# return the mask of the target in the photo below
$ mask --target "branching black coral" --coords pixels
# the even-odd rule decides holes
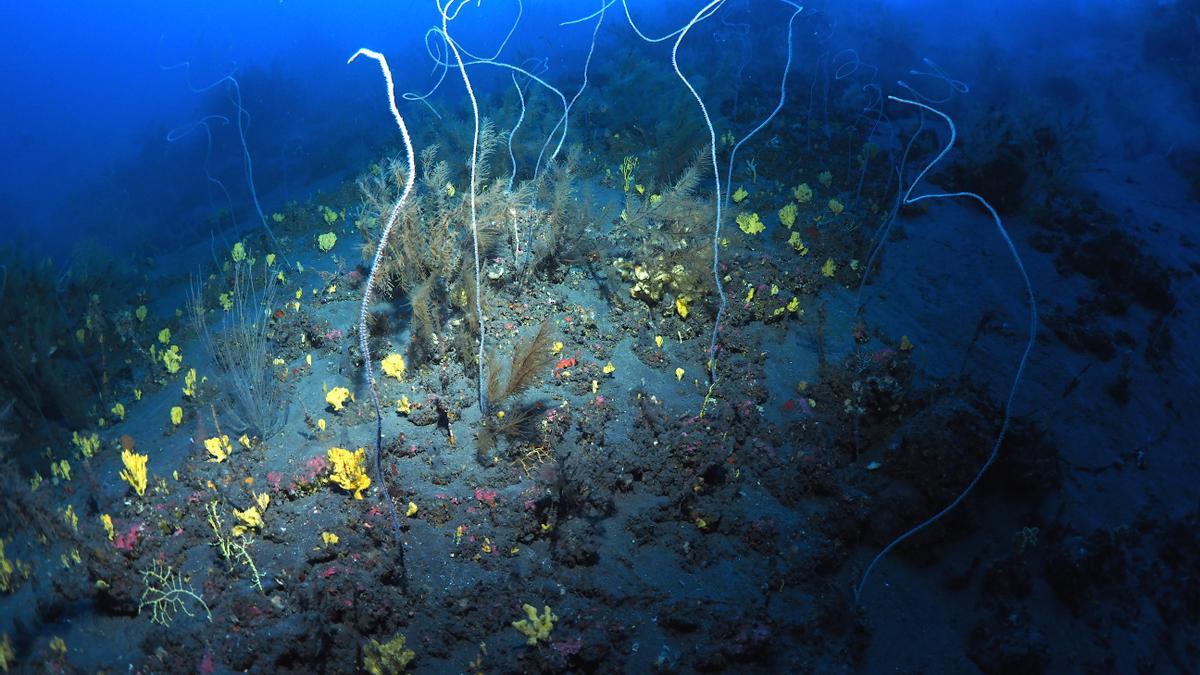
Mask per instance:
[[[507,377],[502,381],[499,373],[500,369],[494,351],[490,359],[487,389],[487,397],[490,409],[496,407],[509,398],[521,395],[536,383],[539,378],[548,370],[553,361],[550,339],[550,321],[544,321],[536,333],[521,340],[514,348]]]
[[[225,297],[228,307],[219,323],[223,324],[223,331],[215,332],[217,321],[210,320],[211,312],[204,307],[204,282],[196,278],[189,290],[188,309],[195,332],[212,360],[223,393],[232,402],[226,411],[236,430],[254,433],[267,440],[282,430],[287,421],[283,383],[274,375],[269,355],[271,338],[269,318],[278,285],[278,276],[264,264],[261,291],[255,282],[253,265],[243,261],[234,265],[232,287]]]
[[[382,297],[406,296],[412,306],[415,326],[410,354],[416,365],[453,344],[466,367],[476,365],[475,345],[480,329],[475,303],[476,283],[474,260],[475,242],[463,223],[469,220],[467,190],[448,162],[438,159],[439,147],[435,144],[424,149],[419,160],[419,186],[399,211],[393,231],[387,239],[376,275]],[[478,215],[475,235],[481,260],[501,252],[517,217],[530,211],[534,188],[524,183],[514,191],[505,190],[506,180],[491,180],[489,159],[502,142],[493,125],[485,120],[480,129],[480,162],[477,166],[477,189],[474,194]],[[372,166],[358,181],[364,216],[356,221],[364,240],[364,255],[370,258],[380,242],[379,225],[398,198],[399,188],[406,180],[405,165],[393,158]],[[444,335],[444,324],[458,312],[463,318],[458,335]],[[498,279],[506,278],[503,268],[492,276]]]
[[[586,199],[581,201],[578,195],[576,175],[580,152],[579,146],[572,146],[564,159],[555,160],[536,185],[542,193],[538,196],[549,203],[543,224],[538,222],[539,232],[534,235],[533,222],[529,223],[528,247],[532,260],[529,268],[554,280],[556,271],[560,271],[563,266],[580,262],[589,255],[594,247],[586,237],[592,214],[591,203]],[[599,220],[605,219],[602,213]]]
[[[0,325],[0,400],[12,401],[10,431],[22,435],[51,421],[72,428],[78,428],[88,423],[93,394],[102,397],[111,389],[112,375],[107,366],[117,339],[104,340],[110,326],[99,307],[101,295],[90,280],[75,280],[69,274],[58,272],[49,260],[38,264],[30,264],[19,256],[16,244],[0,247],[0,306],[5,310]],[[73,324],[82,319],[80,329]]]
[[[634,191],[626,192],[623,229],[642,239],[651,250],[658,252],[676,248],[681,238],[693,234],[707,220],[711,207],[710,203],[697,196],[697,189],[706,172],[703,153],[693,154],[694,159],[673,183],[657,194],[652,193],[644,198]]]
[[[506,377],[501,376],[502,370],[494,351],[489,359],[486,397],[487,405],[483,422],[476,436],[476,446],[481,458],[495,446],[497,439],[503,438],[512,443],[526,442],[533,437],[534,410],[513,400],[532,388],[549,369],[554,358],[551,348],[550,320],[543,322],[535,333],[526,336],[514,346]]]

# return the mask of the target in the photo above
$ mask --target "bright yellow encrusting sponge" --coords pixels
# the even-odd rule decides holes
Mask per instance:
[[[171,345],[169,349],[162,352],[161,357],[163,364],[169,374],[176,374],[180,370],[182,362],[182,355],[177,345]]]
[[[98,435],[94,433],[86,434],[81,434],[78,432],[73,432],[72,441],[75,446],[84,458],[91,458],[100,449],[100,440]]]
[[[211,437],[204,440],[203,444],[210,456],[208,461],[218,463],[225,461],[230,455],[232,451],[232,444],[226,434],[219,437]]]
[[[794,226],[798,211],[797,206],[793,203],[789,203],[779,210],[778,215],[780,219],[780,222],[790,229]]]
[[[414,651],[406,648],[406,639],[403,634],[399,634],[391,640],[382,644],[372,638],[363,648],[363,669],[371,675],[390,675],[404,672],[410,663],[416,656]]]
[[[827,258],[821,269],[821,274],[828,278],[833,278],[837,270],[837,265],[831,258]]]
[[[234,517],[240,522],[231,529],[235,536],[243,536],[248,532],[261,530],[264,524],[263,516],[270,502],[270,496],[265,493],[255,495],[255,504],[242,511],[233,508]]]
[[[241,523],[233,527],[233,531],[234,535],[241,535],[248,531],[261,529],[263,525],[261,514],[255,506],[252,506],[243,511],[233,510],[234,515]]]
[[[793,231],[789,237],[788,244],[801,255],[806,255],[809,251],[807,247],[803,242],[798,232]]]
[[[386,375],[402,380],[406,369],[406,364],[404,358],[399,354],[395,353],[391,353],[381,361],[381,368]]]
[[[327,479],[343,489],[354,493],[355,499],[362,499],[362,492],[369,487],[371,481],[364,471],[365,455],[365,448],[359,448],[355,453],[342,448],[334,447],[328,450],[327,457],[333,469],[333,474]]]
[[[736,222],[738,226],[744,233],[752,235],[759,233],[765,230],[765,226],[761,221],[757,213],[743,213],[736,216]]]
[[[125,468],[120,472],[119,477],[130,484],[139,497],[143,496],[147,486],[147,469],[148,455],[139,454],[126,449],[122,451],[121,459]]]
[[[688,315],[689,311],[686,297],[677,297],[675,301],[675,307],[677,312],[681,319],[686,319]]]
[[[542,616],[538,614],[536,608],[528,604],[524,604],[523,609],[528,618],[512,622],[512,626],[526,637],[526,644],[531,645],[536,645],[541,641],[548,641],[551,632],[558,617],[553,614],[549,606],[544,606]]]
[[[182,393],[189,398],[196,398],[197,371],[192,367],[185,375],[184,382],[184,386],[182,389]]]
[[[323,252],[328,252],[333,249],[336,244],[337,238],[336,233],[332,232],[328,232],[318,236],[318,247]]]
[[[344,387],[335,387],[327,392],[325,399],[328,404],[332,407],[334,411],[341,411],[345,406],[346,401],[351,399],[351,395],[348,389]]]

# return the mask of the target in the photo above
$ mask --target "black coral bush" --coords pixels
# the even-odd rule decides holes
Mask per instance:
[[[512,443],[526,442],[533,438],[533,409],[519,401],[520,397],[539,382],[550,368],[554,359],[551,349],[550,323],[548,319],[542,323],[536,332],[521,339],[514,347],[508,368],[503,371],[494,352],[489,359],[488,376],[486,393],[487,405],[484,419],[476,438],[477,449],[481,457],[494,448],[498,438],[503,438]]]

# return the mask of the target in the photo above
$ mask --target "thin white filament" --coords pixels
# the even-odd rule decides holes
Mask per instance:
[[[714,182],[716,215],[712,241],[713,263],[712,272],[719,300],[719,307],[715,318],[710,341],[708,368],[710,384],[717,382],[717,371],[716,349],[721,320],[726,309],[727,303],[719,271],[719,243],[722,214],[721,188],[716,147],[716,135],[705,102],[679,68],[677,56],[680,44],[689,31],[697,22],[711,15],[725,0],[713,0],[703,8],[679,31],[671,53],[671,63],[677,75],[697,101],[710,133],[710,151]]]
[[[982,205],[989,213],[1014,260],[1026,287],[1029,304],[1029,334],[1005,403],[1002,423],[987,460],[970,482],[958,496],[939,512],[897,537],[881,550],[868,565],[855,591],[855,602],[858,603],[863,589],[874,567],[896,546],[942,518],[960,504],[973,490],[996,459],[1011,422],[1013,403],[1030,355],[1036,342],[1038,318],[1036,299],[1030,279],[1013,242],[996,211],[983,197],[971,192],[937,193],[911,197],[912,192],[935,165],[941,161],[953,146],[957,135],[954,123],[948,115],[921,102],[889,96],[889,100],[917,107],[941,117],[949,126],[951,133],[949,141],[937,156],[921,171],[905,193],[902,202],[907,205],[926,200],[966,197]]]
[[[784,107],[786,100],[786,83],[792,61],[793,26],[795,18],[803,11],[798,7],[789,20],[787,34],[787,57],[780,83],[780,95],[777,105],[768,117],[736,143],[730,153],[727,171],[725,199],[725,208],[730,207],[728,203],[731,187],[733,167],[736,155],[740,147],[767,125],[779,112]]]
[[[382,448],[382,421],[383,415],[374,374],[368,337],[368,315],[377,271],[390,235],[405,202],[410,195],[415,183],[415,154],[408,129],[396,106],[393,78],[385,57],[379,52],[364,48],[354,53],[346,63],[351,63],[360,55],[376,60],[379,64],[385,79],[390,110],[400,130],[405,148],[407,166],[405,184],[400,197],[394,205],[382,230],[367,277],[360,310],[359,325],[359,340],[374,409],[376,414],[376,455],[375,460],[377,477],[382,487],[384,479],[381,460]],[[399,544],[399,521],[390,492],[385,487],[383,491],[389,504],[394,534]],[[401,544],[400,553],[403,561],[403,549]]]
[[[539,155],[535,168],[534,175],[537,176],[540,172],[543,155],[551,139],[560,126],[563,128],[563,133],[560,137],[559,143],[550,159],[551,162],[558,153],[565,138],[570,110],[588,85],[588,73],[595,47],[597,36],[604,19],[604,6],[598,13],[599,18],[595,25],[589,50],[583,70],[583,84],[565,107],[563,115],[548,136]]]
[[[481,271],[477,216],[476,195],[478,151],[480,120],[478,104],[463,60],[454,40],[449,36],[448,30],[449,14],[439,5],[442,17],[442,34],[445,38],[447,45],[455,59],[472,105],[474,127],[470,171],[470,192],[469,199],[474,260],[475,306],[479,329],[477,361],[478,376],[477,385],[478,403],[481,414],[487,415],[487,402],[483,394],[484,380],[484,353],[486,337],[485,317],[482,309],[481,294]],[[455,10],[454,17],[462,9],[463,3]]]

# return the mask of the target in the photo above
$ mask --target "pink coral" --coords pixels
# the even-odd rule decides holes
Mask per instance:
[[[303,468],[297,475],[297,481],[303,484],[311,483],[315,482],[317,478],[328,469],[328,461],[324,455],[316,455],[306,461]]]
[[[497,491],[493,489],[476,488],[474,492],[474,498],[478,501],[485,503],[489,506],[494,507],[497,495]]]
[[[132,551],[138,542],[142,530],[144,526],[142,524],[132,525],[127,532],[118,534],[114,542],[114,546],[119,550]]]

